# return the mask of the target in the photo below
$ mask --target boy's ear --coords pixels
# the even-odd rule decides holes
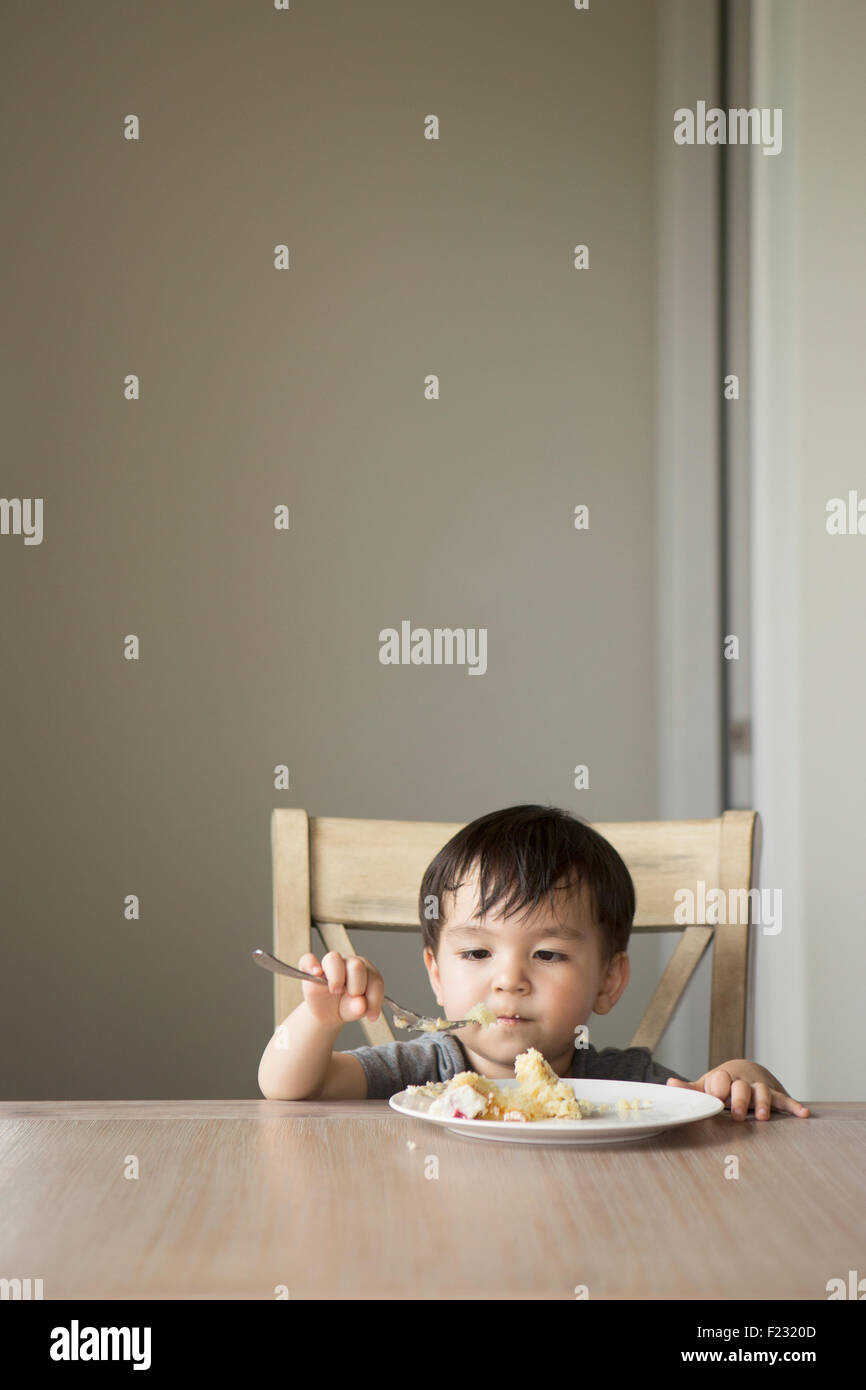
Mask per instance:
[[[427,947],[423,953],[423,958],[428,974],[434,994],[437,998],[437,1002],[441,1007],[442,1001],[440,994],[441,987],[439,977],[438,966],[436,962],[435,956],[431,948]]]
[[[627,952],[619,952],[613,958],[608,967],[600,990],[593,1006],[593,1012],[600,1014],[605,1014],[611,1010],[621,996],[627,986],[630,976],[630,962]]]

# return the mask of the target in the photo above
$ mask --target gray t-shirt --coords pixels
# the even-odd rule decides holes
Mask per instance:
[[[432,1033],[417,1039],[349,1050],[360,1061],[366,1075],[368,1099],[387,1099],[410,1086],[433,1081],[448,1081],[460,1072],[473,1070],[458,1038],[453,1035]],[[592,1078],[665,1084],[669,1077],[689,1080],[655,1062],[647,1047],[604,1048],[599,1052],[591,1045],[584,1048],[575,1048],[571,1066],[563,1075],[572,1078]]]

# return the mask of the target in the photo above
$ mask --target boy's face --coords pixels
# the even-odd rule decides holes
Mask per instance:
[[[474,1023],[457,1032],[473,1070],[493,1078],[512,1076],[515,1056],[535,1047],[559,1074],[567,1070],[573,1057],[576,1027],[587,1022],[592,1012],[607,1014],[625,989],[630,973],[627,953],[616,956],[605,973],[601,964],[601,933],[592,919],[590,899],[585,886],[578,893],[556,890],[556,911],[545,898],[533,914],[502,917],[501,904],[482,921],[474,914],[478,895],[477,871],[449,899],[436,958],[428,947],[424,952],[424,961],[438,1001],[448,1019],[462,1019],[475,1004],[484,1002],[499,1016],[519,1016],[519,1022],[499,1022],[486,1028]]]

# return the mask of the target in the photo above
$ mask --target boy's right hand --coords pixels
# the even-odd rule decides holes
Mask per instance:
[[[343,956],[334,950],[323,956],[321,965],[314,953],[303,954],[298,963],[299,968],[311,974],[320,975],[327,982],[327,986],[304,981],[302,985],[305,1002],[310,1012],[319,1023],[330,1026],[358,1020],[366,1016],[371,1022],[380,1017],[384,994],[384,981],[382,975],[366,958],[355,956]]]

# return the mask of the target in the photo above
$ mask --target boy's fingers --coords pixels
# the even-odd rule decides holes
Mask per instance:
[[[372,1022],[379,1016],[384,999],[384,981],[377,969],[365,957],[348,957],[346,961],[346,991],[348,998],[363,1000],[363,1010],[352,1009],[349,1016],[359,1018],[365,1015]]]
[[[753,1082],[755,1095],[754,1104],[757,1118],[769,1118],[769,1114],[762,1114],[763,1110],[785,1110],[802,1117],[809,1117],[811,1113],[808,1107],[783,1093],[769,1088],[765,1083]],[[666,1085],[705,1091],[722,1099],[727,1099],[727,1090],[722,1094],[715,1086],[725,1087],[724,1077],[710,1084],[710,1079],[716,1073],[709,1073],[704,1077],[693,1083],[679,1080],[673,1077],[667,1079]],[[749,1101],[749,1097],[741,1097],[747,1109]],[[730,1083],[730,1075],[722,1068],[715,1070],[724,1072]],[[741,1081],[743,1086],[749,1087],[751,1083]],[[732,1111],[734,1107],[734,1099],[732,1095]]]
[[[364,996],[345,993],[339,998],[339,1015],[345,1021],[358,1021],[363,1017],[366,1010],[366,1004]]]
[[[372,972],[368,977],[367,999],[368,1005],[368,1014],[370,1021],[374,1021],[380,1016],[384,1000],[384,980],[380,973],[371,967]]]
[[[752,1097],[752,1084],[742,1078],[735,1078],[730,1089],[729,1105],[734,1119],[745,1119],[748,1112]],[[726,1075],[730,1078],[726,1071]]]
[[[355,956],[346,958],[346,989],[348,994],[352,996],[365,995],[367,984],[367,963],[365,958]]]
[[[356,1021],[361,1019],[366,1011],[365,993],[367,977],[367,963],[365,958],[356,956],[339,957],[344,969],[344,987],[339,1006],[340,1017],[347,1021]]]
[[[324,956],[322,964],[331,992],[337,994],[344,992],[346,976],[345,963],[341,955],[335,951],[331,951]]]
[[[731,1092],[733,1080],[729,1072],[724,1067],[718,1067],[706,1074],[704,1078],[704,1090],[708,1093],[726,1102]]]
[[[685,1087],[706,1093],[721,1099],[726,1099],[731,1082],[730,1074],[724,1068],[718,1068],[713,1071],[707,1072],[693,1082],[682,1081],[678,1078],[672,1077],[667,1079],[666,1085]]]
[[[770,1090],[772,1109],[786,1110],[801,1117],[808,1117],[811,1113],[807,1107],[793,1098],[786,1094],[775,1090]]]
[[[757,1119],[769,1119],[770,1111],[772,1107],[771,1090],[767,1084],[756,1082],[753,1087],[754,1095],[754,1111]]]

